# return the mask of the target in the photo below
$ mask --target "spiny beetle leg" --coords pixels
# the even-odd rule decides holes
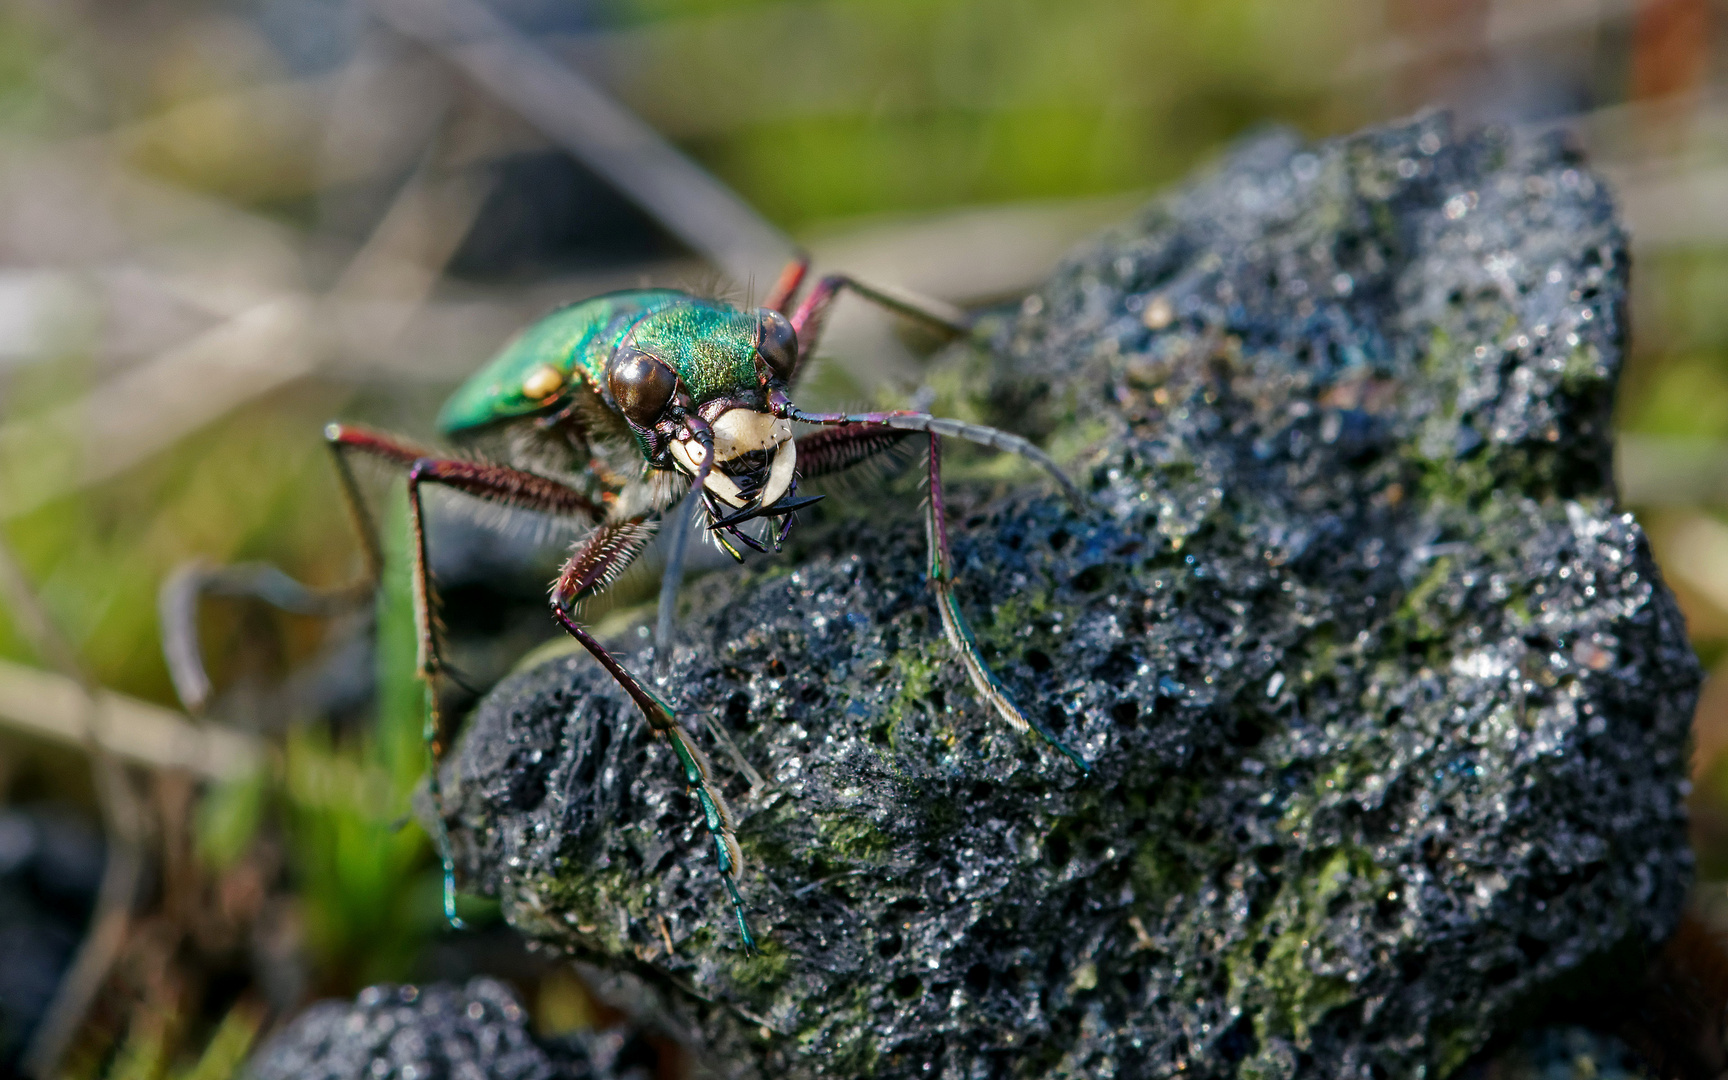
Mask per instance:
[[[991,427],[909,410],[854,414],[834,413],[806,413],[787,403],[784,408],[784,416],[795,421],[844,429],[889,429],[907,432],[920,432],[957,438],[1003,452],[1013,453],[1037,464],[1060,485],[1074,507],[1083,510],[1085,503],[1084,496],[1062,469],[1047,453],[1026,439]],[[844,452],[837,444],[822,448],[829,456],[844,457]]]
[[[347,451],[359,451],[406,467],[411,534],[412,589],[417,635],[417,669],[426,686],[426,716],[423,733],[428,759],[428,788],[437,821],[433,833],[444,875],[444,905],[447,921],[458,929],[464,925],[455,912],[455,865],[448,836],[439,769],[452,736],[438,707],[437,678],[446,671],[438,649],[422,490],[423,485],[445,486],[474,497],[532,511],[570,516],[595,516],[599,509],[576,490],[540,476],[504,466],[465,460],[416,455],[420,449],[396,438],[332,423],[325,435],[336,456],[345,494],[364,536],[370,530],[368,559],[376,566],[381,563],[377,541],[345,458]]]
[[[786,265],[776,283],[764,300],[762,306],[779,312],[783,315],[789,315],[792,303],[809,270],[811,260],[807,254],[799,254]]]
[[[878,425],[861,423],[832,426],[798,437],[796,452],[800,475],[807,478],[828,475],[843,471],[892,449],[912,433]]]
[[[430,484],[447,487],[480,499],[521,509],[568,517],[597,517],[601,511],[589,498],[562,483],[506,466],[460,459],[423,457],[411,462],[408,474],[409,505],[415,558],[414,593],[420,650],[418,661],[422,675],[429,677],[443,668],[433,630],[433,612],[427,543],[423,520],[421,485]]]
[[[550,595],[554,619],[605,668],[635,703],[652,729],[670,741],[688,786],[694,791],[702,812],[702,821],[714,844],[720,874],[731,904],[745,951],[752,952],[757,946],[748,924],[744,902],[735,880],[742,868],[742,856],[735,837],[732,815],[717,785],[713,784],[708,760],[678,721],[672,709],[631,673],[570,614],[574,604],[606,587],[642,550],[652,532],[641,519],[600,525],[572,554],[558,576]]]
[[[955,599],[940,475],[940,436],[951,434],[995,448],[1027,455],[1055,474],[1072,497],[1078,498],[1078,491],[1049,457],[1025,440],[994,429],[913,413],[843,414],[806,414],[788,407],[790,419],[827,425],[826,429],[800,438],[798,452],[806,476],[822,475],[846,469],[888,449],[913,431],[925,431],[929,441],[929,495],[926,524],[930,555],[929,578],[946,631],[979,694],[1018,730],[1032,729],[1087,773],[1091,767],[1040,721],[1029,720],[1014,703],[1006,689],[983,661],[974,637]]]
[[[914,297],[867,284],[845,275],[828,275],[819,280],[789,319],[798,341],[798,353],[788,385],[796,385],[799,374],[814,351],[829,310],[842,289],[847,289],[885,309],[919,322],[945,335],[963,336],[971,331],[970,323],[964,312],[928,298]]]
[[[1006,688],[984,662],[973,634],[960,609],[953,591],[954,578],[949,550],[940,472],[940,436],[933,431],[929,433],[928,477],[929,489],[926,520],[929,557],[928,580],[934,593],[948,638],[961,657],[966,671],[980,696],[1017,730],[1024,731],[1030,728],[1085,772],[1091,772],[1090,764],[1063,742],[1041,719],[1026,717],[1012,699]]]

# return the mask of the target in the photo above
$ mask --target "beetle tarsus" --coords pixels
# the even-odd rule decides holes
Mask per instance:
[[[939,432],[931,430],[928,436],[928,463],[927,536],[929,548],[929,582],[934,592],[947,636],[958,653],[976,690],[1012,727],[1025,732],[1029,727],[1050,745],[1065,755],[1084,773],[1090,773],[1091,767],[1082,757],[1069,747],[1042,721],[1028,718],[1013,700],[1005,687],[985,662],[953,592],[954,575],[948,545],[945,509],[941,486]]]

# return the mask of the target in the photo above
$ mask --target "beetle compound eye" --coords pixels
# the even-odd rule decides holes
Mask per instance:
[[[757,351],[774,375],[783,380],[789,380],[794,370],[798,352],[796,333],[788,320],[778,312],[763,308],[758,314],[757,335]]]
[[[532,401],[541,401],[557,393],[563,386],[565,381],[563,373],[551,365],[540,365],[532,370],[525,379],[522,385],[522,394]]]
[[[662,411],[670,400],[677,384],[677,377],[663,362],[626,344],[615,350],[608,370],[608,385],[618,407],[629,420],[641,427],[651,427],[657,422]]]

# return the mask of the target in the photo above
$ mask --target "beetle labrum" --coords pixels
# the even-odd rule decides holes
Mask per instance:
[[[445,668],[434,629],[422,489],[433,484],[506,506],[587,521],[592,528],[576,542],[549,590],[552,618],[602,665],[636,705],[654,732],[669,741],[702,815],[745,949],[755,947],[737,879],[742,863],[727,804],[710,778],[709,763],[669,705],[577,621],[576,605],[606,588],[647,546],[659,518],[675,507],[683,523],[700,513],[713,540],[739,558],[736,544],[779,548],[798,509],[817,500],[797,496],[797,481],[849,468],[919,433],[927,437],[929,582],[946,632],[980,697],[1018,730],[1032,730],[1086,772],[1089,765],[1035,716],[1024,714],[985,663],[955,597],[940,477],[940,437],[954,437],[1024,456],[1045,468],[1077,503],[1079,492],[1051,458],[1023,438],[999,430],[918,412],[813,413],[800,410],[789,397],[812,352],[827,312],[843,289],[949,332],[967,331],[953,319],[843,276],[825,276],[797,303],[809,264],[801,259],[788,266],[760,309],[748,310],[672,289],[642,289],[607,294],[558,309],[529,326],[451,396],[438,418],[442,434],[460,442],[492,435],[509,464],[438,454],[399,438],[336,422],[325,428],[343,490],[367,540],[368,561],[376,572],[381,555],[347,458],[355,452],[383,459],[407,470],[419,672],[427,687],[432,799],[441,817],[437,771],[448,739],[432,689]],[[668,653],[669,602],[681,573],[682,545],[669,552],[656,656]],[[438,836],[446,873],[446,910],[453,917],[453,875],[446,838]],[[760,540],[740,527],[767,518]],[[794,422],[818,429],[794,438]]]

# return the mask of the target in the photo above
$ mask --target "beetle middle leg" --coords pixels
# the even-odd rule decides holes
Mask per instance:
[[[362,452],[406,467],[411,534],[412,586],[417,636],[417,671],[430,685],[448,667],[441,656],[435,630],[434,600],[421,487],[427,484],[442,486],[488,501],[519,509],[565,517],[595,519],[602,512],[588,497],[564,484],[523,470],[485,462],[432,456],[393,437],[346,425],[330,424],[325,436],[335,453],[339,478],[365,547],[373,581],[377,579],[382,560],[376,533],[346,461],[346,452]],[[435,696],[427,739],[435,760],[441,760],[446,734],[437,713]],[[432,783],[438,783],[434,769]]]
[[[970,333],[970,321],[962,310],[929,298],[907,296],[896,291],[868,284],[846,275],[829,275],[821,278],[794,311],[793,303],[809,269],[809,257],[801,256],[789,263],[763,304],[788,316],[798,341],[798,355],[788,383],[794,385],[816,346],[829,310],[842,291],[847,290],[885,309],[922,324],[945,336],[956,337]]]
[[[360,428],[332,423],[325,432],[336,458],[339,478],[365,544],[374,582],[381,562],[377,537],[346,460],[347,452],[362,452],[408,468],[407,484],[411,534],[412,589],[417,637],[417,670],[426,687],[426,708],[423,734],[428,756],[428,789],[436,820],[434,835],[444,874],[444,907],[447,920],[455,927],[463,925],[455,912],[455,870],[447,830],[439,771],[450,736],[439,707],[436,678],[447,671],[438,646],[422,493],[423,484],[442,485],[481,499],[517,508],[569,517],[598,517],[599,509],[585,495],[561,483],[521,470],[483,462],[428,456],[411,444]]]
[[[644,517],[598,524],[564,564],[550,592],[553,618],[592,655],[630,696],[654,731],[669,738],[689,786],[695,791],[707,830],[714,841],[719,867],[745,948],[755,947],[736,880],[742,861],[727,803],[710,779],[711,769],[705,755],[678,723],[671,708],[648,689],[572,616],[575,604],[604,590],[638,555],[653,532]],[[427,483],[450,487],[467,495],[524,509],[570,517],[598,517],[601,510],[582,494],[556,481],[506,466],[459,459],[419,457],[409,465],[408,478],[416,623],[419,639],[419,672],[429,687],[426,735],[431,762],[429,789],[438,817],[440,853],[445,863],[447,916],[454,922],[454,870],[444,823],[438,767],[447,737],[431,688],[445,666],[438,649],[421,487]],[[360,429],[333,425],[327,434],[338,445],[400,462],[407,447],[388,438]],[[344,466],[345,484],[353,482]]]

